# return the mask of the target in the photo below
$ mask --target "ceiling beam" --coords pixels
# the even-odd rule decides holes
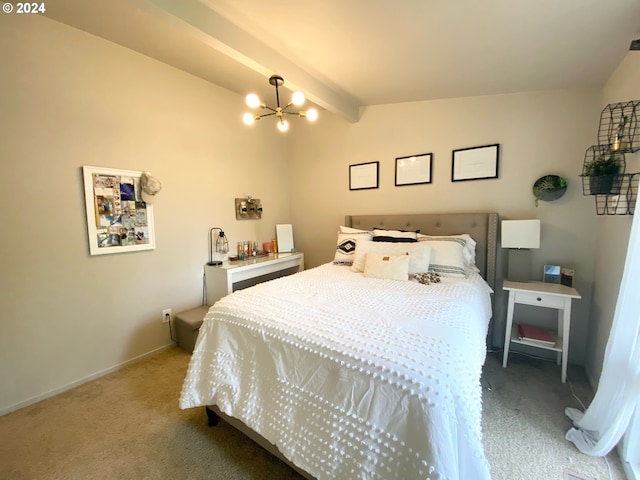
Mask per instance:
[[[268,78],[275,73],[285,77],[288,86],[295,90],[303,91],[308,99],[324,109],[343,117],[351,123],[359,122],[360,108],[356,100],[327,86],[279,53],[249,33],[243,30],[198,0],[137,0],[136,4],[147,10],[153,10],[155,14],[161,15],[184,29],[204,43],[236,61]]]

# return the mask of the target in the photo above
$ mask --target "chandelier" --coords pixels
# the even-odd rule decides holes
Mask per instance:
[[[246,104],[251,108],[261,108],[270,111],[270,113],[256,114],[246,112],[243,117],[245,124],[250,125],[264,117],[273,116],[277,119],[277,127],[282,132],[286,132],[289,127],[289,123],[284,117],[287,115],[297,115],[300,117],[305,117],[311,121],[315,121],[318,117],[318,111],[312,108],[305,111],[286,111],[290,106],[294,105],[298,106],[303,104],[305,100],[304,93],[297,91],[293,93],[292,100],[283,107],[280,106],[280,101],[278,87],[284,85],[284,79],[278,75],[272,75],[269,79],[269,83],[275,87],[276,91],[276,107],[274,108],[262,103],[256,94],[252,93],[246,96]]]

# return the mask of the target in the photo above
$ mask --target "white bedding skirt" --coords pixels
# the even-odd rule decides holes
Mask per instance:
[[[268,282],[226,296],[211,308],[202,325],[183,386],[180,408],[215,405],[223,412],[238,419],[274,444],[291,462],[318,479],[412,479],[489,480],[489,467],[482,448],[480,371],[486,355],[485,338],[491,313],[490,288],[476,273],[465,279],[443,278],[440,283],[425,285],[416,282],[372,279],[351,271],[349,267],[328,264],[293,275]]]

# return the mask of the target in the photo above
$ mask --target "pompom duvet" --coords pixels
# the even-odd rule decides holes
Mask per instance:
[[[481,426],[481,369],[486,354],[485,339],[491,313],[490,288],[478,274],[472,274],[466,279],[446,278],[435,284],[367,278],[343,266],[328,264],[232,293],[214,304],[204,319],[182,389],[180,408],[215,405],[224,413],[238,419],[278,447],[281,453],[296,465],[318,479],[381,479],[482,480],[491,478],[483,450]]]

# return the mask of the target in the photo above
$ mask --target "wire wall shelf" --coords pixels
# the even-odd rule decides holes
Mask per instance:
[[[633,215],[638,191],[638,173],[628,174],[617,175],[615,181],[614,190],[608,194],[594,194],[597,215]],[[584,179],[589,177],[583,177],[583,189],[584,187]]]
[[[638,127],[638,116],[640,108],[640,100],[636,100],[621,103],[609,104],[603,109],[601,113],[598,135],[598,145],[607,146],[613,151],[623,153],[632,153],[640,149],[640,130]]]
[[[638,118],[640,107],[640,100],[609,104],[601,112],[598,133],[598,144],[590,146],[586,151],[581,176],[584,196],[594,196],[597,215],[634,215],[635,204],[638,187],[638,173],[626,173],[626,164],[625,153],[633,153],[640,150],[640,129],[638,125]]]

